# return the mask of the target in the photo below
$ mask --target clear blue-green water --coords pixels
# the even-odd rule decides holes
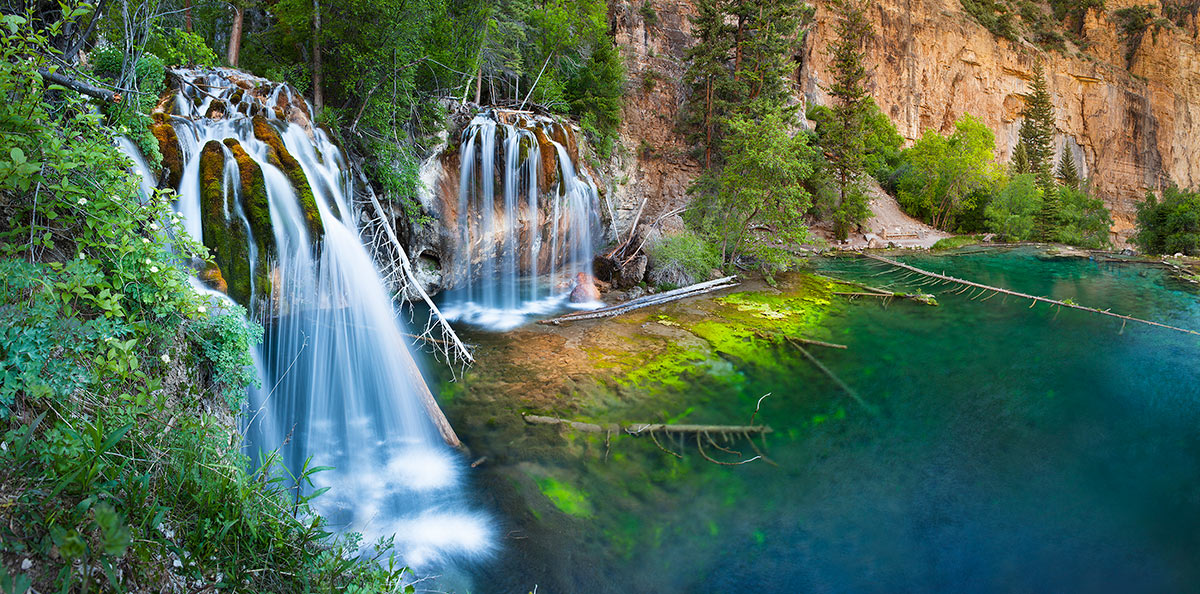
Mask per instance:
[[[529,438],[529,428],[496,423],[497,409],[473,414],[469,398],[455,397],[449,413],[475,454],[489,456],[474,485],[500,518],[501,553],[476,572],[476,592],[609,592],[1200,592],[1200,337],[1120,321],[998,296],[982,302],[934,288],[941,306],[872,300],[838,301],[823,322],[830,340],[849,346],[845,351],[813,347],[813,352],[876,410],[863,409],[791,349],[775,349],[771,367],[728,362],[745,379],[724,396],[708,372],[685,376],[690,385],[661,404],[666,414],[684,414],[689,422],[744,422],[758,397],[770,391],[759,417],[776,429],[766,450],[776,465],[717,466],[700,458],[693,448],[665,443],[685,456],[678,460],[645,441],[626,438],[605,447],[603,438],[547,432]],[[1200,329],[1200,297],[1153,266],[1077,260],[1043,261],[1032,248],[938,255],[908,255],[904,261],[930,270],[1193,329]],[[880,286],[898,277],[863,259],[839,258],[818,262],[820,272]],[[634,391],[612,405],[614,411],[648,409]],[[695,411],[679,410],[689,393],[696,395]],[[483,353],[504,351],[501,336]],[[570,486],[566,497],[547,478]]]

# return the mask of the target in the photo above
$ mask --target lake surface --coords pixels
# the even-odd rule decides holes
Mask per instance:
[[[654,331],[671,343],[691,344],[682,333],[708,314],[689,301],[623,320],[595,321],[584,338],[533,332],[468,336],[480,345],[477,367],[464,381],[442,387],[448,413],[475,457],[488,456],[471,478],[479,498],[499,516],[500,553],[473,572],[476,592],[621,592],[1139,592],[1200,591],[1200,337],[1044,305],[997,296],[985,301],[934,287],[940,306],[835,297],[813,317],[807,336],[844,344],[848,349],[808,348],[867,404],[862,406],[791,347],[756,343],[760,356],[730,356],[728,350],[700,348],[661,366],[652,358],[609,369],[612,352],[587,346],[621,329],[620,343],[642,344],[641,332]],[[896,257],[928,270],[1188,328],[1200,330],[1200,297],[1151,265],[1041,259],[1034,247]],[[525,411],[589,420],[746,424],[760,397],[769,393],[755,419],[775,428],[764,449],[771,461],[724,467],[704,460],[693,443],[662,443],[528,426],[518,416]],[[815,263],[821,273],[881,286],[902,276],[862,258],[832,258]],[[711,457],[733,461],[754,455],[746,443],[725,444],[742,455],[705,450]],[[545,341],[544,358],[529,354],[530,341]],[[581,357],[594,364],[591,374],[573,364]]]

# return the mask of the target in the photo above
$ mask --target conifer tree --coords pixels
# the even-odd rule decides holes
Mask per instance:
[[[1029,173],[1030,169],[1028,156],[1024,144],[1018,142],[1013,154],[1011,164],[1011,174],[1014,176]]]
[[[1072,189],[1078,189],[1080,182],[1078,171],[1073,157],[1068,150],[1064,149],[1056,172],[1056,176],[1063,185]]]
[[[840,239],[846,239],[850,226],[865,213],[865,196],[856,185],[856,179],[861,173],[865,149],[863,141],[863,122],[869,98],[864,87],[867,72],[863,64],[864,46],[874,31],[866,16],[867,3],[863,0],[835,0],[830,6],[839,16],[835,29],[836,38],[829,44],[828,51],[832,59],[833,82],[828,91],[832,99],[833,124],[823,142],[838,188],[838,200],[835,212],[835,235]]]
[[[1050,175],[1053,155],[1053,141],[1055,132],[1054,109],[1042,67],[1039,62],[1035,67],[1030,94],[1021,113],[1023,120],[1019,133],[1019,142],[1024,148],[1029,166],[1028,171],[1039,175],[1039,184],[1045,191],[1054,178]]]

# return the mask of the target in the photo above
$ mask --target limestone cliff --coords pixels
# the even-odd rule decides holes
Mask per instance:
[[[1200,62],[1194,18],[1182,28],[1160,21],[1132,49],[1119,32],[1114,11],[1139,4],[1139,0],[1109,0],[1106,11],[1092,10],[1084,17],[1082,50],[1069,43],[1066,52],[1044,51],[1028,43],[997,38],[964,11],[959,0],[879,0],[870,4],[875,34],[868,47],[871,93],[907,139],[914,140],[929,128],[948,133],[959,116],[968,111],[997,131],[998,159],[1006,162],[1016,142],[1021,108],[1035,61],[1042,59],[1057,109],[1058,150],[1071,150],[1084,174],[1092,177],[1095,190],[1114,212],[1114,238],[1121,242],[1132,233],[1136,206],[1148,190],[1173,182],[1186,187],[1200,186],[1200,116]],[[693,42],[689,17],[696,12],[689,0],[650,0],[612,3],[609,22],[625,56],[630,83],[621,138],[622,149],[607,166],[618,230],[626,229],[645,198],[648,202],[642,220],[686,204],[686,185],[699,171],[674,123],[687,91],[681,84],[686,50]],[[796,91],[806,101],[824,103],[829,61],[825,48],[835,17],[825,1],[817,1],[817,21],[797,56]]]

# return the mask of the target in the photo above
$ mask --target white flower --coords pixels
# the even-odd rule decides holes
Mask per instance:
[[[145,244],[149,244],[151,242],[146,238],[142,238],[143,243]]]
[[[78,204],[81,206],[86,205],[88,201],[87,200],[86,198],[82,198],[82,197],[78,200]]]
[[[168,354],[164,353],[160,357],[164,364],[169,364],[170,362],[170,358]]]
[[[0,451],[7,451],[8,447],[6,442],[0,442]]]
[[[171,529],[163,529],[162,531],[164,536],[169,539],[170,539],[174,538],[175,534],[173,530]]]
[[[159,272],[159,270],[157,266],[151,266],[149,270],[150,270],[151,273],[155,273]]]
[[[31,569],[33,564],[30,559],[24,559],[21,563],[20,567],[22,571],[27,571]]]
[[[147,265],[150,265],[152,262],[148,257],[145,261],[146,266]]]
[[[205,312],[206,314],[206,307],[204,306],[199,306],[198,309],[198,313],[204,314]]]
[[[180,559],[177,558],[173,560],[173,566],[176,568],[180,568],[184,567]]]
[[[149,228],[152,230],[157,230],[159,229],[159,225],[158,227],[157,223],[152,222],[151,224],[150,222]]]
[[[84,260],[85,258],[84,254],[80,253],[78,255],[78,259],[80,260]]]

